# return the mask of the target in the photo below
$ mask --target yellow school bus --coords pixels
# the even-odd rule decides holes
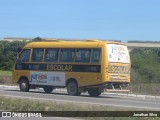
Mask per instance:
[[[129,53],[127,47],[123,44],[119,42],[96,40],[75,41],[71,41],[55,40],[56,41],[35,42],[29,43],[24,47],[16,61],[13,72],[13,80],[19,84],[20,90],[26,92],[30,90],[28,89],[33,89],[38,87],[42,87],[46,93],[50,93],[56,88],[66,88],[69,95],[75,96],[79,95],[83,92],[88,92],[89,95],[94,97],[98,96],[106,89],[120,88],[124,86],[127,86],[130,81],[130,66],[131,66]]]

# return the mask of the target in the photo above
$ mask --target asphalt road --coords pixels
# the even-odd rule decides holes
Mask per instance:
[[[160,110],[160,99],[155,99],[157,100],[151,99],[147,99],[131,97],[119,96],[115,95],[103,94],[99,97],[91,97],[87,94],[83,94],[80,96],[69,96],[65,91],[61,91],[57,90],[53,91],[53,93],[49,94],[44,93],[43,90],[33,90],[29,92],[21,92],[17,89],[13,89],[9,88],[10,89],[4,88],[0,88],[0,96],[14,97],[27,99],[42,100],[49,101],[66,102],[82,104],[93,104],[107,106],[113,106],[124,107],[128,107],[130,108],[143,110],[143,109],[152,110]]]

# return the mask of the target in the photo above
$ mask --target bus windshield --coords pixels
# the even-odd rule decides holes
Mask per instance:
[[[130,59],[127,47],[123,45],[115,44],[107,44],[108,56],[108,61],[111,62],[127,63],[130,63]]]

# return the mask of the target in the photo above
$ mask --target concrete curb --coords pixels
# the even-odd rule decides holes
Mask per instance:
[[[160,100],[160,96],[144,95],[136,94],[126,94],[112,93],[105,93],[107,96],[107,94],[110,95],[125,96],[128,97],[132,97],[146,99],[151,99],[154,100],[152,99],[156,100]]]
[[[136,97],[138,95],[134,94],[128,94],[128,97]]]
[[[159,99],[160,101],[160,96],[155,96],[155,99]]]
[[[137,99],[138,98],[146,99],[146,95],[136,95]]]
[[[14,86],[4,85],[0,85],[0,88],[4,88],[13,89],[19,89],[19,87],[18,86]]]
[[[156,96],[146,95],[146,98],[149,99],[156,99]]]

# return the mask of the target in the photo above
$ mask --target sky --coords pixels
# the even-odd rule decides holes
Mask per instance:
[[[124,42],[131,40],[160,41],[160,0],[0,0],[0,38],[9,37],[31,37],[54,38],[77,39],[93,39],[120,40]]]

